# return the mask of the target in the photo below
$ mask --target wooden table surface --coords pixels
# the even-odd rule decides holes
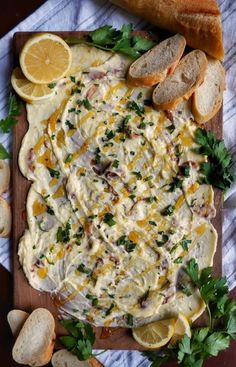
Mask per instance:
[[[0,346],[1,366],[8,367],[20,366],[13,362],[11,356],[11,351],[13,343],[13,339],[7,322],[6,316],[8,312],[12,307],[12,288],[13,290],[12,281],[12,275],[8,272],[0,265],[0,281],[1,285],[0,302]],[[0,23],[0,37],[1,37],[29,15],[46,1],[44,0],[6,0],[3,8],[4,14]],[[232,342],[230,347],[226,352],[222,352],[217,359],[212,360],[210,364],[207,363],[206,366],[223,367],[232,367],[235,365],[236,355],[236,342]],[[236,287],[231,293],[232,297],[236,298]],[[105,367],[111,367],[110,365]]]

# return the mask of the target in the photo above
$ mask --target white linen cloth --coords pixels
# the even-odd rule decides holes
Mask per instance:
[[[3,37],[0,41],[0,119],[6,115],[7,109],[7,103],[9,92],[9,79],[12,69],[12,38],[14,33],[18,31],[32,31],[91,30],[105,24],[110,24],[118,28],[125,23],[133,23],[136,29],[141,29],[146,27],[147,23],[113,5],[107,0],[48,0],[42,6]],[[222,20],[224,32],[225,59],[224,63],[227,73],[227,89],[224,95],[224,138],[227,146],[233,155],[235,177],[236,175],[236,120],[235,116],[236,112],[236,0],[219,0],[219,4],[222,12]],[[236,179],[235,182],[225,196],[224,209],[223,244],[223,272],[226,276],[228,280],[230,289],[236,286]],[[149,362],[141,356],[140,352],[108,351],[98,358],[108,367],[142,367],[149,366]],[[0,239],[0,263],[9,270],[11,269],[11,261],[10,243],[9,239]],[[0,141],[7,149],[11,150],[11,134],[0,134]]]

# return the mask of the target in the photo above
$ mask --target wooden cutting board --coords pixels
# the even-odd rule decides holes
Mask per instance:
[[[54,315],[56,319],[56,328],[59,335],[65,332],[60,325],[58,321],[58,313],[57,308],[50,295],[33,289],[28,283],[19,263],[17,253],[18,242],[26,227],[26,199],[28,190],[30,186],[30,182],[25,178],[21,174],[18,167],[18,155],[22,140],[28,128],[25,106],[24,106],[21,114],[18,119],[18,124],[14,125],[13,138],[13,159],[12,166],[13,178],[12,176],[13,184],[13,257],[14,289],[14,307],[25,310],[29,312],[38,307],[44,307],[50,310]],[[98,327],[94,329],[96,336],[95,348],[100,349],[133,349],[144,350],[132,337],[129,329],[121,328],[102,328]],[[222,258],[221,250],[222,236],[222,194],[217,190],[215,190],[215,206],[217,211],[217,215],[212,222],[218,233],[218,245],[216,254],[214,260],[214,268],[216,274],[221,274]],[[18,65],[19,54],[22,47],[26,41],[33,33],[29,32],[19,32],[14,34],[13,45],[15,66]],[[218,138],[222,138],[222,109],[206,126],[215,132]],[[85,32],[54,32],[63,38],[80,36],[85,34]],[[200,323],[204,323],[204,317],[200,319]]]

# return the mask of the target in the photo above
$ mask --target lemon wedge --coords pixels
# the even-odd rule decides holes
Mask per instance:
[[[55,94],[55,90],[51,89],[46,85],[39,84],[35,84],[26,79],[21,70],[18,66],[14,70],[11,77],[11,83],[13,88],[18,95],[24,100],[29,103],[38,103],[43,102],[47,99],[51,97]]]
[[[180,313],[174,327],[174,333],[171,339],[169,344],[172,345],[174,345],[177,341],[181,340],[184,335],[187,334],[187,336],[191,337],[191,331],[189,323],[187,319],[184,315]]]
[[[60,79],[65,76],[69,69],[71,64],[72,57],[70,48],[62,38],[53,34],[43,33],[31,37],[25,44],[20,55],[20,65],[25,77],[33,83],[38,84],[47,84]]]
[[[161,320],[139,327],[135,328],[132,330],[134,339],[141,345],[147,348],[154,349],[160,348],[168,343],[172,337],[174,333],[174,329],[176,320],[174,319],[164,319],[166,320]]]

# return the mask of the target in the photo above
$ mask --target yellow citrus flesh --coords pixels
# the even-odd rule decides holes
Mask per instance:
[[[135,328],[132,330],[134,339],[141,345],[147,348],[154,349],[160,348],[161,347],[167,344],[173,335],[174,333],[174,328],[176,320],[174,319],[167,319],[165,320],[161,320],[139,327]]]
[[[38,103],[42,102],[51,97],[55,94],[55,88],[54,90],[49,88],[47,84],[35,84],[26,79],[21,70],[18,66],[13,72],[11,78],[11,83],[13,88],[18,95],[24,100],[29,103]]]
[[[191,329],[189,323],[187,319],[184,315],[180,313],[174,327],[174,333],[170,341],[170,345],[173,345],[178,341],[186,334],[190,337],[191,337]]]
[[[32,37],[27,41],[22,50],[20,56],[20,63],[22,71],[27,79],[36,84],[48,84],[65,76],[70,67],[72,57],[70,48],[63,39],[53,34],[45,33],[40,34]]]

